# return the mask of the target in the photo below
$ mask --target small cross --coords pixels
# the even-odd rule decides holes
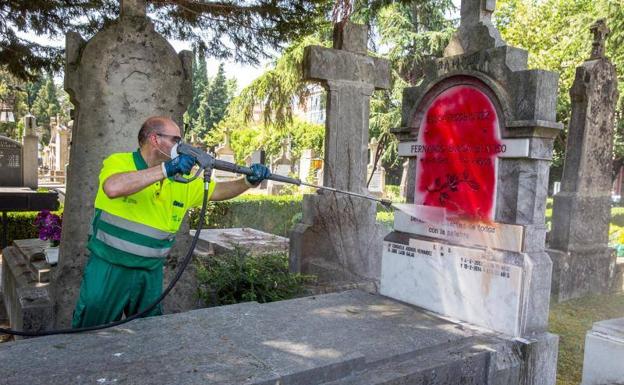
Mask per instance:
[[[495,8],[496,0],[462,0],[461,5],[461,26],[464,27],[474,26],[480,22],[484,22],[491,23],[491,15]]]
[[[605,41],[607,37],[610,33],[610,29],[606,25],[605,19],[598,19],[590,28],[590,32],[594,35],[594,39],[592,45],[592,50],[590,60],[604,58],[605,56]]]
[[[146,16],[146,0],[121,0],[121,16],[138,16],[142,17]]]

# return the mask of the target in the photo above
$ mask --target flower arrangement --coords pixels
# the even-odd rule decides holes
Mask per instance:
[[[60,242],[61,236],[62,222],[62,218],[59,216],[50,212],[49,210],[43,210],[38,213],[34,221],[34,225],[38,228],[39,234],[39,239],[44,240],[49,240],[53,246],[57,246]]]

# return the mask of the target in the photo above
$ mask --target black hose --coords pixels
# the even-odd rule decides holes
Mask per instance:
[[[204,218],[208,199],[208,190],[205,189],[198,227],[192,241],[192,244],[177,271],[173,279],[168,286],[154,302],[146,309],[125,319],[95,326],[79,328],[60,329],[54,330],[33,332],[16,330],[3,328],[0,328],[0,333],[21,336],[32,337],[62,334],[66,334],[100,330],[121,325],[144,316],[154,309],[168,294],[173,288],[190,262],[204,222]]]

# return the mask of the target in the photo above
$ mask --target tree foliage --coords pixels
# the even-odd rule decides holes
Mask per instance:
[[[168,38],[189,41],[201,52],[220,59],[229,59],[256,64],[272,52],[281,48],[284,43],[316,31],[316,21],[330,9],[331,2],[324,0],[240,0],[218,1],[190,0],[148,0],[149,6],[148,11],[154,20],[157,31]],[[29,0],[25,1],[0,1],[0,65],[16,76],[23,79],[33,79],[39,69],[60,69],[63,61],[63,50],[58,47],[45,46],[23,37],[26,32],[58,39],[69,31],[76,31],[89,38],[119,15],[119,0]]]
[[[233,83],[226,78],[223,63],[221,63],[218,68],[217,74],[204,89],[201,98],[197,113],[197,118],[193,126],[193,131],[196,132],[198,138],[202,139],[210,131],[222,120],[225,115],[226,110],[233,96],[236,86],[235,79]]]
[[[605,18],[612,32],[607,41],[607,55],[616,65],[619,81],[620,97],[617,113],[617,126],[615,152],[616,159],[624,159],[624,148],[623,135],[624,125],[622,118],[624,87],[624,11],[617,1],[607,0],[546,0],[542,1],[524,0],[500,0],[497,4],[497,10],[495,14],[495,21],[503,37],[508,44],[529,50],[529,67],[557,71],[560,75],[557,114],[557,120],[563,122],[566,130],[571,112],[571,105],[569,91],[574,80],[576,68],[589,58],[593,38],[588,28],[599,18]],[[554,167],[562,167],[565,149],[565,132],[555,141]]]

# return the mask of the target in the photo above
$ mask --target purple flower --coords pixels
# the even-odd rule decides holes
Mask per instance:
[[[36,215],[34,222],[34,226],[38,227],[39,233],[39,239],[44,240],[56,241],[56,242],[60,241],[61,237],[62,222],[62,218],[57,215],[52,213],[48,210],[43,210]]]

